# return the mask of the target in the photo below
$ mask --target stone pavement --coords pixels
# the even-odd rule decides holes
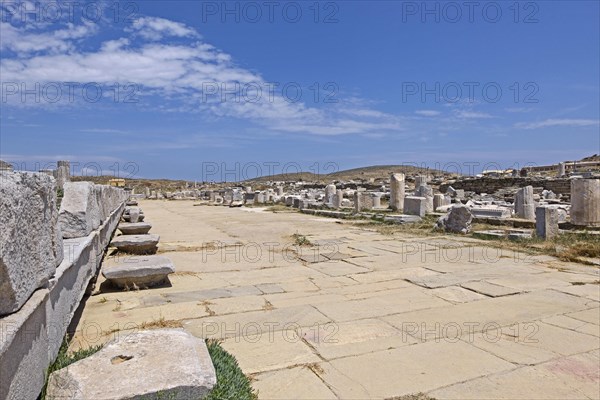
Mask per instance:
[[[144,323],[148,326],[180,325],[199,338],[222,338],[224,347],[237,358],[243,371],[251,376],[261,399],[386,398],[421,392],[440,399],[595,399],[600,398],[600,276],[598,268],[486,246],[486,242],[457,236],[420,237],[405,235],[386,236],[348,222],[296,213],[273,213],[255,209],[197,206],[188,201],[147,201],[140,204],[153,221],[153,231],[161,236],[158,253],[167,255],[177,267],[177,272],[169,277],[171,284],[149,290],[123,292],[100,285],[102,292],[87,299],[73,345],[85,347],[134,331]],[[292,234],[304,234],[313,246],[296,246]]]

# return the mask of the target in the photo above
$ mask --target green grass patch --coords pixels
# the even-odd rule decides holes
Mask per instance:
[[[257,393],[253,389],[249,378],[244,375],[238,364],[236,359],[222,348],[219,341],[209,339],[207,342],[207,347],[216,371],[217,383],[213,389],[206,398],[206,400],[224,400],[228,399],[235,400],[254,400],[258,399]]]

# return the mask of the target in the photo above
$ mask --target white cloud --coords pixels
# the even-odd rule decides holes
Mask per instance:
[[[97,32],[98,29],[96,25],[91,23],[86,23],[79,25],[75,25],[71,23],[67,24],[66,28],[56,30],[52,32],[32,32],[22,28],[18,28],[7,22],[0,21],[0,50],[9,50],[21,55],[45,51],[52,53],[65,53],[74,50],[76,41],[90,36]]]
[[[471,111],[463,110],[459,110],[456,112],[456,116],[463,119],[486,119],[493,118],[493,116],[487,113]]]
[[[194,29],[188,27],[184,24],[166,19],[155,17],[142,17],[135,20],[132,25],[127,31],[136,33],[148,40],[159,40],[166,36],[187,37],[199,38],[200,37]]]
[[[313,107],[301,102],[293,103],[286,100],[281,93],[281,88],[272,96],[265,91],[259,101],[252,102],[227,98],[223,102],[219,95],[205,97],[207,86],[217,84],[219,88],[243,87],[251,84],[266,88],[270,85],[260,74],[235,66],[231,56],[202,41],[196,31],[180,23],[160,18],[146,17],[137,20],[125,31],[135,31],[145,40],[133,41],[125,37],[108,40],[100,43],[97,49],[84,51],[78,43],[78,39],[95,32],[92,26],[69,26],[66,30],[50,31],[33,39],[29,37],[27,46],[19,42],[20,34],[26,34],[22,29],[11,26],[5,29],[10,33],[7,46],[11,48],[21,48],[17,56],[0,60],[0,73],[4,82],[24,82],[28,84],[52,82],[74,82],[82,85],[93,83],[110,86],[117,82],[123,84],[134,83],[139,86],[141,95],[161,95],[160,107],[169,110],[171,101],[179,101],[183,108],[209,113],[217,117],[230,117],[252,121],[273,131],[330,135],[399,132],[405,131],[399,118],[373,109],[357,107],[344,109],[336,105]],[[187,42],[172,43],[167,40],[160,42],[154,41],[167,36],[187,38]],[[36,47],[33,43],[42,43],[43,36],[55,40],[54,44],[44,43]],[[313,98],[304,92],[304,99]],[[35,53],[29,53],[26,49],[35,49]]]
[[[442,114],[438,111],[430,110],[419,110],[415,111],[415,114],[422,116],[430,117],[434,117],[439,115]]]
[[[596,126],[600,125],[600,120],[582,119],[546,119],[546,120],[534,122],[523,122],[515,124],[515,127],[519,128],[528,129],[534,129],[554,127],[579,127]]]

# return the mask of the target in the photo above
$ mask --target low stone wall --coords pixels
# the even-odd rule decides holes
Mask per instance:
[[[478,193],[493,193],[497,190],[512,187],[517,187],[521,188],[526,186],[541,187],[546,190],[550,190],[555,193],[569,195],[571,187],[569,179],[546,179],[524,178],[497,178],[486,177],[482,178],[478,178],[459,180],[451,184],[444,184],[440,185],[440,191],[444,194],[450,185],[455,189],[461,189]]]
[[[117,225],[124,208],[127,193],[121,189],[87,183],[73,186],[65,182],[63,202],[60,211],[56,208],[56,184],[53,178],[47,176],[40,178],[39,174],[16,173],[10,176],[3,172],[0,176],[0,190],[3,197],[0,201],[0,218],[3,230],[14,231],[21,229],[27,231],[29,236],[20,236],[11,241],[1,243],[0,276],[0,287],[4,293],[19,293],[17,286],[25,282],[32,293],[23,300],[23,295],[13,297],[9,309],[6,305],[0,320],[0,399],[36,399],[42,390],[46,370],[56,357],[67,329],[84,295],[91,278],[97,274],[104,252]],[[27,259],[42,263],[37,254],[28,254],[32,251],[53,254],[50,264],[55,263],[60,256],[59,265],[49,269],[35,264],[26,264]],[[70,229],[69,238],[65,238],[60,227],[65,225],[64,215],[76,216],[75,220],[86,223],[76,229]],[[56,240],[43,238],[59,232],[60,251],[50,252],[49,248],[56,245]],[[42,225],[21,225],[23,212],[29,213],[27,218]],[[72,237],[77,229],[87,234],[81,237]],[[74,196],[85,200],[86,207],[74,200]],[[31,189],[40,187],[45,189],[35,194]],[[97,210],[92,216],[86,214],[90,209]],[[94,228],[87,232],[89,224]],[[51,220],[56,225],[48,226]]]

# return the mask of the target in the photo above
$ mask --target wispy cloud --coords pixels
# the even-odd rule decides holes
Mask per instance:
[[[554,127],[581,127],[596,126],[600,125],[600,120],[584,119],[546,119],[546,120],[534,122],[522,122],[515,124],[515,127],[525,129],[534,129]]]
[[[128,32],[132,32],[138,34],[144,38],[150,40],[159,40],[166,36],[185,37],[199,38],[201,36],[193,29],[188,27],[184,24],[166,19],[157,17],[142,17],[135,20],[132,25],[125,30]]]
[[[459,118],[466,119],[486,119],[493,118],[493,116],[487,113],[464,110],[457,110],[455,115]]]
[[[528,113],[535,110],[534,108],[530,107],[509,107],[504,110],[510,113]]]
[[[442,114],[438,111],[432,110],[419,110],[415,111],[415,114],[422,116],[430,117],[434,117],[439,115]]]
[[[158,96],[161,110],[195,110],[220,118],[232,118],[248,120],[274,131],[320,135],[338,135],[395,132],[402,132],[404,128],[399,118],[377,110],[357,106],[343,108],[336,105],[310,105],[301,101],[291,101],[280,92],[270,92],[271,84],[258,73],[237,66],[230,55],[203,41],[199,32],[184,24],[157,17],[141,17],[124,29],[125,36],[100,42],[94,50],[80,44],[80,39],[100,31],[97,26],[83,25],[36,34],[29,34],[22,28],[3,23],[3,31],[8,32],[8,39],[3,41],[7,47],[15,51],[16,56],[3,58],[0,62],[0,72],[4,82],[24,82],[28,84],[52,82],[104,85],[108,87],[115,84],[136,84],[141,88],[142,96]],[[260,98],[247,101],[248,87],[261,89]],[[119,133],[106,130],[95,133]],[[16,100],[14,106],[24,106]],[[37,103],[25,106],[41,106]],[[51,38],[47,43],[42,38]]]

